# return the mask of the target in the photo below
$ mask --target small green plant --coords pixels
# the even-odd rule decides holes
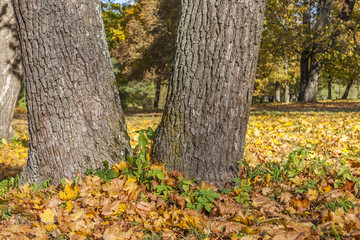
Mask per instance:
[[[4,197],[6,193],[10,191],[12,189],[16,188],[18,185],[18,176],[14,177],[9,178],[11,179],[5,179],[0,182],[0,196]]]
[[[3,220],[11,217],[12,215],[11,211],[9,207],[5,207],[1,209],[1,219]]]
[[[308,151],[306,148],[302,148],[298,150],[293,152],[288,155],[288,159],[285,163],[285,166],[287,177],[292,178],[294,177],[301,172],[303,172],[305,168],[304,164],[306,159],[308,155]]]
[[[179,177],[179,187],[182,192],[183,190],[183,194],[181,195],[187,195],[190,189],[190,187],[193,183],[192,181],[183,177]]]
[[[170,194],[173,190],[170,186],[164,184],[164,183],[160,183],[162,184],[155,186],[155,193],[159,195],[163,195],[166,199],[168,198]]]
[[[227,188],[222,188],[221,191],[222,194],[230,195],[231,191],[231,189]]]
[[[104,169],[87,169],[89,170],[85,171],[85,175],[89,175],[91,174],[97,176],[107,182],[111,181],[111,179],[116,178],[119,176],[115,171],[109,168],[109,164],[107,161],[103,161]]]
[[[249,179],[234,178],[234,182],[238,184],[236,185],[234,189],[237,193],[238,191],[238,196],[235,197],[235,200],[240,203],[241,203],[246,207],[248,207],[250,203],[250,199],[249,194],[250,193],[252,189],[251,184],[251,180]]]
[[[194,191],[192,195],[194,200],[193,202],[189,201],[188,197],[186,206],[191,209],[194,209],[198,211],[202,210],[204,207],[206,211],[211,212],[213,204],[213,201],[217,198],[221,196],[219,193],[214,192],[214,189],[208,189],[210,190],[203,189],[198,190],[200,191]]]

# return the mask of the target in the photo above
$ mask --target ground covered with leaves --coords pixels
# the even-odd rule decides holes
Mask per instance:
[[[239,177],[234,179],[235,187],[219,188],[205,182],[188,179],[179,172],[166,172],[163,166],[148,164],[148,153],[153,133],[148,127],[156,127],[160,120],[161,114],[132,114],[127,116],[128,129],[137,155],[110,168],[105,162],[102,170],[89,170],[83,175],[72,180],[64,179],[59,186],[52,186],[45,182],[41,186],[27,185],[17,187],[15,176],[26,162],[28,137],[26,127],[26,121],[21,114],[17,115],[13,125],[17,135],[11,143],[3,141],[0,147],[0,160],[2,177],[7,179],[1,182],[0,205],[1,216],[0,227],[0,239],[210,239],[360,239],[360,181],[360,102],[343,102],[339,103],[322,103],[321,111],[316,111],[318,105],[274,105],[255,106],[249,121],[245,159]]]

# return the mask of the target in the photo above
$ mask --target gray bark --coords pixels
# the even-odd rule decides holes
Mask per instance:
[[[317,57],[313,56],[312,55],[310,66],[309,78],[307,84],[305,92],[305,101],[308,102],[317,102],[317,98],[318,88],[320,78],[322,67],[322,61],[319,61],[315,59]]]
[[[74,178],[78,171],[102,167],[102,161],[107,161],[111,164],[125,158],[126,154],[130,152],[130,146],[123,114],[115,85],[115,79],[110,62],[101,15],[100,2],[96,0],[70,0],[66,1],[50,0],[14,0],[15,11],[20,31],[20,39],[25,75],[25,84],[27,103],[30,140],[29,159],[24,171],[21,176],[21,182],[30,181],[38,184],[43,180],[51,178],[52,183],[57,184],[61,178]]]
[[[21,82],[23,78],[22,74],[21,57],[19,44],[17,36],[17,29],[13,5],[11,0],[0,0],[0,49],[1,53],[0,64],[0,138],[9,139],[13,136],[12,128],[11,124],[14,111],[18,96],[21,86]]]
[[[286,83],[285,88],[284,100],[285,104],[289,104],[290,102],[290,88],[288,83]]]
[[[351,88],[354,82],[354,80],[351,80],[347,85],[347,86],[344,93],[342,97],[342,99],[345,99],[343,100],[347,99]]]
[[[276,82],[275,87],[276,88],[275,101],[279,103],[281,102],[281,86],[279,82]]]
[[[177,50],[173,68],[173,73],[170,81],[166,106],[162,121],[158,128],[156,140],[153,147],[153,158],[161,163],[166,161],[168,170],[178,170],[192,178],[198,178],[222,186],[233,179],[236,175],[243,157],[247,125],[252,97],[257,59],[260,44],[265,4],[265,0],[182,0],[182,11],[177,42]]]

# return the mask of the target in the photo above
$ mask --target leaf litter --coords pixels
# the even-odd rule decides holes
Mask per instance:
[[[161,166],[155,164],[145,167],[146,179],[142,179],[133,172],[138,170],[125,161],[117,164],[111,169],[118,174],[108,182],[95,175],[79,175],[76,180],[65,180],[58,186],[31,186],[27,184],[18,188],[11,177],[26,163],[27,142],[28,138],[24,120],[14,120],[17,137],[11,142],[3,142],[0,146],[0,157],[3,174],[9,178],[1,183],[0,199],[1,203],[0,239],[213,239],[360,239],[360,203],[359,190],[360,158],[359,154],[360,138],[360,112],[259,112],[252,113],[249,122],[245,160],[239,178],[234,179],[235,187],[219,189],[208,183],[189,180],[179,172],[168,172]],[[156,126],[160,120],[160,116],[152,117],[128,116],[128,129],[132,139],[132,146],[137,145],[139,135],[136,131]],[[9,175],[4,174],[11,169]]]

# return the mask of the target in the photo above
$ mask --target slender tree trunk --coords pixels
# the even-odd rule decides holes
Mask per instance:
[[[153,105],[154,109],[158,109],[159,107],[159,103],[161,91],[161,82],[162,84],[161,78],[158,78],[156,81],[156,87],[155,96],[154,103]]]
[[[276,82],[275,86],[276,90],[275,98],[276,102],[280,103],[281,101],[281,86],[279,82]]]
[[[290,90],[289,83],[286,83],[285,88],[285,93],[284,100],[285,104],[289,104],[290,102]]]
[[[290,102],[290,93],[289,84],[290,83],[286,82],[285,87],[284,100],[285,104],[289,104]],[[285,74],[287,79],[289,79],[290,78],[289,73],[289,60],[287,55],[286,54],[283,56],[284,62]]]
[[[191,0],[182,0],[182,11],[177,42],[177,50],[164,113],[153,148],[153,157],[159,162],[166,162],[169,170],[178,170],[192,178],[199,178],[221,186],[233,179],[239,169],[237,164],[242,161],[245,143],[245,139],[254,83],[255,73],[262,29],[265,4],[265,0]]]
[[[8,139],[12,137],[13,134],[11,125],[15,107],[21,86],[21,82],[23,78],[22,74],[22,70],[20,48],[17,35],[17,29],[12,0],[0,0],[0,49],[1,53],[0,64],[0,138]]]
[[[332,76],[329,76],[328,79],[328,95],[327,99],[330,100],[332,99]]]
[[[322,67],[322,62],[315,59],[315,56],[312,56],[310,66],[309,77],[305,92],[305,101],[308,102],[317,102],[317,98],[318,88],[320,78]]]
[[[342,99],[345,99],[343,100],[347,99],[351,88],[354,82],[354,80],[351,80],[347,85],[346,89],[342,97]]]
[[[111,164],[125,158],[126,154],[130,152],[130,146],[123,114],[115,85],[115,79],[111,65],[102,22],[100,4],[99,0],[69,0],[65,1],[51,0],[14,0],[15,10],[20,32],[20,40],[25,73],[25,84],[27,103],[30,140],[29,159],[24,171],[21,176],[21,182],[28,181],[38,183],[49,178],[56,184],[62,178],[73,178],[78,171],[102,167],[102,161],[107,161]]]

